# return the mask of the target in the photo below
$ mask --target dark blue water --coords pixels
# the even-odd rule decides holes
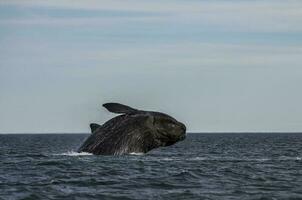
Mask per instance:
[[[78,154],[74,152],[88,135],[73,134],[45,135],[0,135],[0,199],[135,199],[239,199],[302,199],[302,134],[189,134],[186,140],[173,146],[154,150],[144,155],[106,156],[98,156],[83,154]]]

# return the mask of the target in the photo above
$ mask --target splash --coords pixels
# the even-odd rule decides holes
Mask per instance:
[[[133,155],[140,156],[145,154],[141,152],[140,152],[133,152],[129,153],[129,155]]]
[[[94,155],[92,153],[84,152],[79,152],[81,153],[73,151],[69,151],[65,153],[55,154],[53,155],[57,155],[72,156],[83,156]]]

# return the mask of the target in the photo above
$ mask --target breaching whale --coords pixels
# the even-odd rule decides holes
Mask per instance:
[[[92,133],[86,140],[79,149],[78,152],[87,152],[99,155],[119,155],[133,153],[145,153],[155,148],[167,146],[174,144],[179,141],[184,140],[186,136],[186,129],[185,125],[168,115],[163,113],[151,111],[145,111],[132,108],[128,106],[117,103],[107,103],[102,105],[109,111],[120,115],[113,118],[101,125],[93,123],[90,126]]]

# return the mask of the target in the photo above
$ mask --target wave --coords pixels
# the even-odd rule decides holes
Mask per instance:
[[[216,157],[211,158],[207,157],[195,157],[189,158],[186,160],[199,161],[241,161],[245,162],[254,161],[262,162],[267,161],[280,161],[295,160],[299,161],[302,160],[302,158],[300,157],[290,157],[282,156],[278,158],[241,158],[243,159],[233,158],[229,157],[229,158]]]
[[[286,156],[282,156],[278,159],[277,160],[285,161],[288,160],[298,160],[298,161],[302,160],[302,158],[300,157],[290,157]]]
[[[301,161],[302,159],[301,157],[288,157],[282,156],[278,158],[241,158],[243,159],[238,158],[226,157],[225,158],[221,157],[202,157],[198,156],[196,157],[184,158],[170,157],[156,158],[157,160],[166,161],[186,160],[189,161],[211,161],[232,162],[232,161],[237,162],[257,162],[276,161],[288,161],[292,160]]]
[[[292,160],[301,161],[302,159],[302,157],[295,157],[281,156],[277,158],[243,158],[223,157],[204,157],[199,156],[195,157],[180,158],[176,157],[166,157],[156,158],[156,160],[167,161],[183,160],[192,161],[222,161],[222,162],[226,161],[245,162],[251,162],[255,161],[257,162],[276,161],[288,161]],[[80,153],[73,151],[70,151],[66,152],[57,154],[53,154],[53,155],[68,156],[89,156],[93,155],[92,153],[84,152],[80,152]],[[141,156],[146,154],[145,153],[139,152],[132,152],[127,155],[137,156]]]

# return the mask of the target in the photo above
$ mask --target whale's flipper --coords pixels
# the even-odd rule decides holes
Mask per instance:
[[[91,123],[90,125],[91,131],[92,133],[96,131],[100,126],[101,128],[101,125],[95,123]]]
[[[119,114],[129,114],[138,112],[138,110],[125,105],[124,105],[117,103],[106,103],[102,105],[108,110],[108,111]]]

